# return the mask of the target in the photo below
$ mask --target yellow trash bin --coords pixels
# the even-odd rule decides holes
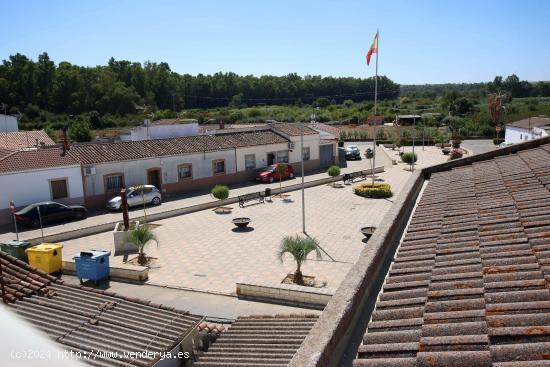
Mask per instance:
[[[62,270],[62,249],[63,245],[59,243],[42,243],[40,244],[29,248],[25,250],[27,254],[30,265],[47,273],[55,273]]]

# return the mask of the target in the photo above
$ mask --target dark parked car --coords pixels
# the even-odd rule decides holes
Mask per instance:
[[[265,183],[269,182],[270,183],[275,181],[279,181],[280,179],[279,173],[277,171],[277,165],[285,165],[285,171],[282,175],[282,179],[290,178],[294,178],[294,171],[293,166],[289,164],[279,163],[280,164],[275,164],[268,166],[259,172],[257,176],[256,175],[256,180]]]
[[[43,224],[49,224],[63,221],[84,219],[87,215],[87,209],[83,206],[75,206],[73,205],[69,206],[54,202],[42,202],[38,203],[32,204],[16,212],[15,215],[17,223],[25,226],[38,227],[40,224],[40,219],[41,218]],[[38,207],[40,211],[39,219]]]
[[[361,160],[361,156],[359,148],[355,145],[350,145],[346,148],[345,152],[345,156],[346,160]]]

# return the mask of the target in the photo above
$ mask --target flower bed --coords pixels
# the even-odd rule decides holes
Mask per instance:
[[[380,184],[376,183],[375,184],[367,183],[363,183],[355,186],[353,188],[354,193],[357,195],[368,198],[390,198],[393,194],[391,190],[391,185],[384,183]]]

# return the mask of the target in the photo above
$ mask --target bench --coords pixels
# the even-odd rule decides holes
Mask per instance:
[[[350,184],[354,182],[356,178],[362,178],[364,181],[367,177],[367,173],[366,173],[363,171],[359,171],[357,172],[353,172],[348,174],[344,174],[343,177],[344,184]]]
[[[238,196],[239,206],[240,208],[244,207],[245,203],[249,201],[258,200],[258,203],[264,203],[264,199],[265,197],[263,192],[254,192],[256,193],[252,193]]]

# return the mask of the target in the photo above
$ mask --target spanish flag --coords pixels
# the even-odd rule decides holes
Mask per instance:
[[[367,65],[371,64],[370,63],[370,60],[373,53],[377,53],[378,45],[378,30],[371,45],[371,46],[366,56]]]

